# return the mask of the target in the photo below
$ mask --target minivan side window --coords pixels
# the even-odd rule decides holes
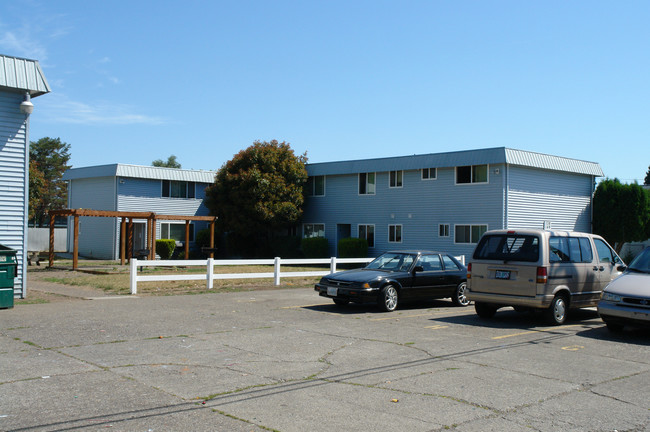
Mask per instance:
[[[497,235],[484,235],[477,246],[473,255],[473,259],[480,259],[512,261],[537,262],[539,258],[539,240],[537,236],[529,235],[505,234],[499,234]]]
[[[549,242],[549,250],[550,252],[549,261],[552,262],[590,263],[593,258],[593,253],[588,238],[582,237],[550,237]]]
[[[599,261],[602,262],[612,263],[616,262],[612,251],[608,245],[600,239],[594,238],[594,243],[599,257]]]

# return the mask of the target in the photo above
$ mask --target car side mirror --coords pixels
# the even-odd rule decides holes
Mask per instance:
[[[419,272],[423,272],[424,270],[422,266],[418,265],[419,266],[415,266],[413,270],[413,273]]]
[[[621,265],[617,266],[617,271],[622,272],[624,272],[627,268],[628,267],[624,265]]]

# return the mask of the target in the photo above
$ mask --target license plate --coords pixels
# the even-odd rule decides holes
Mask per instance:
[[[327,289],[327,295],[330,296],[337,296],[338,293],[338,289],[337,288],[329,287]]]
[[[498,279],[503,279],[507,280],[510,279],[511,273],[510,271],[504,271],[499,270],[495,271],[495,278]]]

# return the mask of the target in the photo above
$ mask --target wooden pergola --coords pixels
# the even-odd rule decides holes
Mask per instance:
[[[190,221],[204,221],[209,222],[210,230],[210,241],[209,256],[214,259],[214,231],[217,218],[212,216],[163,215],[152,212],[133,212],[78,209],[49,210],[50,235],[49,240],[49,266],[53,267],[54,255],[54,221],[56,216],[70,216],[74,217],[73,240],[73,270],[77,270],[78,264],[79,217],[108,217],[121,219],[120,230],[120,257],[121,265],[125,264],[126,260],[133,257],[133,219],[147,220],[147,239],[148,259],[155,259],[156,220],[185,220],[185,259],[189,259]]]

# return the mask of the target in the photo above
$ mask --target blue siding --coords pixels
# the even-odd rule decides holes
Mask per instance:
[[[326,236],[330,242],[330,253],[336,253],[337,224],[351,224],[353,238],[358,236],[358,224],[375,225],[375,246],[369,253],[374,256],[390,249],[427,249],[444,250],[457,255],[467,255],[472,252],[474,244],[454,244],[454,224],[485,224],[490,229],[503,228],[503,186],[501,175],[490,174],[490,182],[486,184],[455,185],[455,168],[438,169],[437,180],[421,180],[421,170],[404,171],[402,188],[389,188],[389,172],[379,172],[376,176],[376,195],[358,195],[358,174],[326,176],[326,195],[322,197],[309,197],[305,206],[304,223],[325,223]],[[389,225],[402,225],[402,243],[392,243],[388,241]],[[439,224],[450,224],[450,237],[438,237]]]
[[[25,248],[27,243],[26,239],[27,197],[27,175],[26,171],[27,157],[28,123],[25,116],[19,112],[19,106],[23,99],[23,95],[0,91],[0,243],[17,251],[18,271],[14,283],[15,296],[25,297],[26,259]]]

